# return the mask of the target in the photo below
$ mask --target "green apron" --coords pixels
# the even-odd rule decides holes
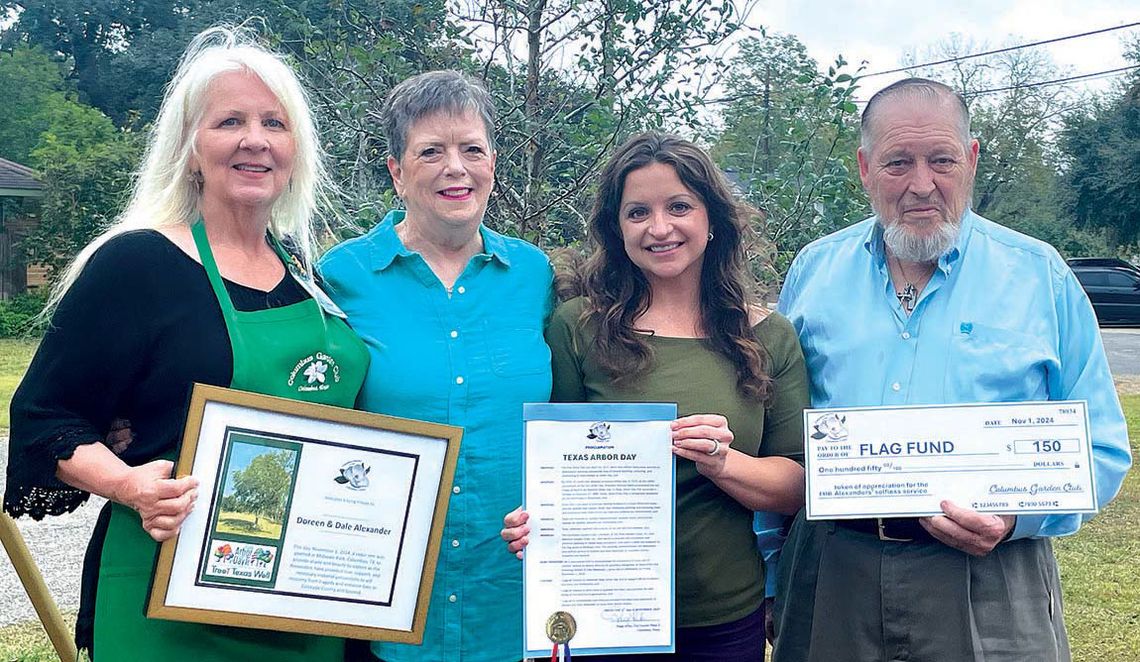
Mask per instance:
[[[343,639],[198,624],[145,618],[144,610],[158,544],[142,529],[140,517],[134,510],[114,503],[101,558],[96,598],[94,651],[99,662],[127,661],[208,662],[215,660],[343,660]],[[252,312],[235,311],[216,265],[201,221],[191,227],[200,257],[223,314],[233,352],[233,376],[229,387],[271,395],[352,408],[368,367],[368,354],[364,345],[342,320],[324,312],[314,299],[287,306]],[[291,260],[278,245],[274,247],[287,266],[292,266]]]

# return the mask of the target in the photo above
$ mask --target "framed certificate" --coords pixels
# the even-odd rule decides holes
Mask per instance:
[[[195,384],[176,475],[192,474],[200,480],[198,502],[176,537],[161,546],[147,608],[147,617],[344,637],[420,644],[462,431],[458,428]]]
[[[804,410],[807,490],[806,516],[808,520],[883,517],[917,517],[941,514],[940,502],[945,499],[980,512],[1008,514],[1096,513],[1097,505],[1086,403],[1082,401],[1034,402],[851,408]]]
[[[524,454],[524,507],[529,512],[531,532],[524,558],[524,657],[548,657],[557,645],[578,656],[607,654],[668,653],[675,651],[675,462],[672,450],[670,422],[677,417],[676,404],[640,403],[551,404],[524,404],[526,431]]]

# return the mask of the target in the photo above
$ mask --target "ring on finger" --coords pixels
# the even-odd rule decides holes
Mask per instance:
[[[721,446],[721,442],[718,440],[714,440],[714,447],[709,451],[706,454],[710,456],[717,456],[720,452]]]

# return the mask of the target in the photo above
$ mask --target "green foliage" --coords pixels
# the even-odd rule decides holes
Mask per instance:
[[[10,43],[20,41],[39,47],[70,63],[70,74],[85,100],[96,105],[113,104],[117,91],[102,85],[102,72],[114,49],[129,45],[132,35],[147,23],[146,17],[157,16],[160,5],[169,5],[158,0],[142,0],[138,2],[122,2],[115,0],[0,0],[0,9],[5,13],[19,11],[17,21],[5,31],[5,41]]]
[[[570,0],[558,3],[530,0],[522,2],[458,2],[457,21],[464,25],[486,24],[491,31],[471,31],[471,45],[500,110],[498,182],[491,209],[498,228],[548,246],[579,240],[588,211],[595,176],[613,150],[627,135],[649,128],[684,129],[689,133],[703,121],[701,110],[724,70],[713,51],[741,28],[735,3],[730,0]]]
[[[221,511],[225,511],[236,512],[241,510],[241,504],[238,499],[234,494],[230,494],[223,496],[219,503]]]
[[[141,152],[141,138],[137,134],[117,132],[110,124],[109,120],[93,109],[87,108],[76,113],[79,117],[69,131],[45,133],[34,153],[33,162],[40,171],[45,187],[40,216],[40,224],[32,235],[22,243],[28,262],[46,263],[56,274],[85,245],[111,223],[124,205],[129,194],[131,176]]]
[[[260,454],[253,458],[246,468],[235,472],[233,497],[242,510],[280,522],[284,514],[296,453],[288,450],[282,450]]]
[[[55,270],[68,262],[75,253],[111,221],[118,212],[129,189],[130,176],[141,148],[141,141],[136,135],[118,130],[105,114],[74,99],[74,92],[59,66],[40,50],[18,44],[10,53],[0,53],[0,87],[10,99],[0,131],[0,156],[26,164],[38,170],[45,189],[38,213],[40,223],[37,229],[17,246],[22,263],[44,263]],[[20,318],[8,315],[6,333],[16,332],[10,326],[21,322]]]
[[[24,244],[33,257],[58,266],[116,215],[123,201],[142,140],[133,132],[152,118],[179,55],[192,36],[208,25],[256,17],[272,45],[290,56],[309,87],[344,205],[333,210],[342,237],[370,226],[395,204],[379,110],[391,86],[419,71],[458,68],[486,81],[499,111],[497,179],[486,221],[495,228],[551,247],[581,241],[598,170],[623,138],[645,128],[663,128],[707,139],[718,163],[737,179],[747,200],[766,213],[755,262],[759,276],[773,283],[803,244],[867,215],[868,206],[856,173],[857,111],[854,103],[860,71],[839,58],[823,71],[794,36],[768,33],[742,40],[727,67],[716,49],[738,33],[749,4],[726,0],[423,0],[177,0],[0,0],[0,11],[20,10],[1,36],[0,85],[12,99],[0,135],[0,155],[40,168],[49,184],[42,231]],[[1007,86],[1007,93],[970,96],[975,129],[982,141],[974,201],[977,212],[1054,244],[1066,255],[1121,252],[1112,246],[1140,237],[1140,113],[1135,82],[1093,106],[1057,87],[1026,84],[1063,74],[1040,53],[1020,50],[920,73],[941,78],[966,93]],[[937,59],[985,49],[955,34],[920,59]],[[1140,62],[1140,40],[1130,46],[1130,57]]]
[[[1118,243],[1136,242],[1140,237],[1140,74],[1134,73],[1130,80],[1099,101],[1086,113],[1074,114],[1066,118],[1061,141],[1067,157],[1065,177],[1068,207],[1080,225],[1090,228],[1104,228]],[[1140,64],[1140,39],[1138,37],[1127,54],[1131,60]]]
[[[345,209],[337,210],[349,231],[371,226],[394,204],[394,194],[386,167],[387,147],[382,130],[380,111],[384,98],[394,85],[415,73],[442,68],[474,69],[474,64],[466,61],[458,29],[448,21],[443,0],[409,3],[402,0],[375,0],[371,2],[344,2],[329,0],[303,3],[291,9],[281,5],[266,24],[283,50],[290,52],[308,85],[323,132],[325,150],[330,157],[334,176],[344,194]]]
[[[975,211],[1002,224],[1051,244],[1065,256],[1111,255],[1117,252],[1103,230],[1079,228],[1066,208],[1061,163],[1067,159],[1067,145],[1056,141],[1063,117],[1081,117],[1089,104],[1070,89],[1062,86],[1033,86],[1033,82],[1057,78],[1063,74],[1045,53],[1031,50],[1018,50],[957,63],[954,68],[916,72],[922,75],[940,78],[966,96],[970,108],[972,129],[980,144],[973,204]],[[987,49],[985,44],[976,44],[960,35],[953,35],[929,50],[921,58],[934,60],[960,56]],[[975,94],[980,91],[1001,89],[998,93]]]
[[[40,50],[20,45],[11,52],[0,52],[0,90],[4,90],[5,100],[4,122],[0,122],[0,157],[21,163],[27,164],[40,134],[49,128],[58,109],[70,103],[65,94],[66,87],[59,66]]]
[[[765,213],[766,219],[760,229],[767,243],[761,246],[760,279],[770,282],[785,271],[795,253],[807,243],[866,216],[868,211],[859,180],[855,154],[858,143],[856,106],[853,101],[857,85],[856,74],[846,72],[847,63],[840,56],[825,76],[795,36],[763,32],[761,37],[744,39],[730,67],[726,85],[729,100],[724,110],[724,130],[717,136],[712,153],[720,165],[738,178],[745,198]]]
[[[214,22],[241,20],[249,16],[262,15],[280,4],[274,1],[238,0],[131,0],[0,0],[0,15],[19,10],[17,20],[3,32],[3,39],[7,44],[24,43],[41,48],[66,63],[68,78],[78,90],[82,101],[99,109],[122,127],[139,119],[144,123],[153,118],[162,93],[179,56],[192,35]]]
[[[38,293],[24,293],[5,300],[0,300],[0,337],[28,337],[36,335],[42,332],[45,322],[40,315],[46,302],[45,296]]]

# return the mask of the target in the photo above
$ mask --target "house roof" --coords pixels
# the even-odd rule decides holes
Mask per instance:
[[[26,166],[4,159],[0,157],[0,195],[15,196],[40,196],[44,187],[37,179],[34,171]]]

